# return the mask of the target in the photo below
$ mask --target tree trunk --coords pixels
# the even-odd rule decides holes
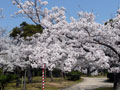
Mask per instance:
[[[23,80],[24,82],[23,77],[25,76],[22,76],[21,81],[21,89],[23,90],[23,85],[24,83]]]
[[[87,71],[87,75],[90,76],[90,68],[88,66]]]
[[[29,72],[27,74],[28,78],[28,83],[32,83],[32,68],[30,66],[27,71]]]
[[[24,76],[23,87],[23,89],[21,90],[26,90],[26,71],[25,69]]]
[[[5,71],[3,69],[2,71],[2,75],[5,75]]]
[[[51,70],[50,73],[51,81],[53,81],[53,74]]]
[[[16,76],[17,74],[16,81],[16,87],[19,87],[20,83],[20,75],[19,70],[16,70]]]
[[[114,90],[120,90],[120,73],[114,73]]]
[[[21,76],[17,75],[16,82],[16,87],[19,87],[20,83],[20,77]]]
[[[61,79],[64,80],[64,77],[62,69],[61,72]]]
[[[64,74],[64,79],[68,78],[67,77],[65,71]]]
[[[2,86],[1,89],[1,90],[5,90],[4,84],[0,85]]]

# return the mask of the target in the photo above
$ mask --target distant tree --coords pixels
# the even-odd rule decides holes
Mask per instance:
[[[20,27],[17,27],[13,28],[12,32],[10,34],[11,37],[16,38],[19,34],[21,38],[22,37],[26,38],[28,35],[29,37],[32,36],[34,34],[38,33],[42,33],[43,29],[43,27],[39,25],[35,25],[29,24],[25,22],[22,22],[20,25]]]

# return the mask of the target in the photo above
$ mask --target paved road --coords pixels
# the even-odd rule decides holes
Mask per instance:
[[[95,88],[104,87],[111,87],[114,85],[112,83],[104,82],[108,79],[104,77],[105,78],[101,77],[103,78],[99,78],[93,77],[94,78],[90,77],[81,77],[85,80],[84,81],[78,84],[73,86],[66,89],[62,89],[65,90],[94,90]]]

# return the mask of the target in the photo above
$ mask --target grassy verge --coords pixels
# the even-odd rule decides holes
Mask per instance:
[[[101,87],[103,88],[94,89],[97,90],[113,90],[113,88],[111,87]]]
[[[103,78],[107,76],[98,75],[96,76],[92,76],[82,75],[82,77],[86,77],[93,78]]]
[[[75,81],[61,80],[61,78],[54,78],[54,81],[51,82],[50,78],[46,78],[45,83],[45,90],[59,90],[57,89],[68,87],[74,85],[83,81],[83,79],[82,79]],[[33,79],[33,83],[27,84],[26,88],[28,89],[26,90],[42,90],[41,86],[42,88],[42,82],[41,84],[42,80],[41,77],[34,77]],[[6,86],[6,90],[21,90],[21,86],[17,88],[15,86],[15,81],[14,81],[10,83],[9,83],[7,87]]]

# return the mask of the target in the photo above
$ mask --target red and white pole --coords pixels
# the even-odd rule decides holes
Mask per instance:
[[[43,64],[42,69],[42,90],[44,90],[44,88],[45,82],[44,84],[45,77],[45,73],[44,72],[45,68],[45,64]]]

